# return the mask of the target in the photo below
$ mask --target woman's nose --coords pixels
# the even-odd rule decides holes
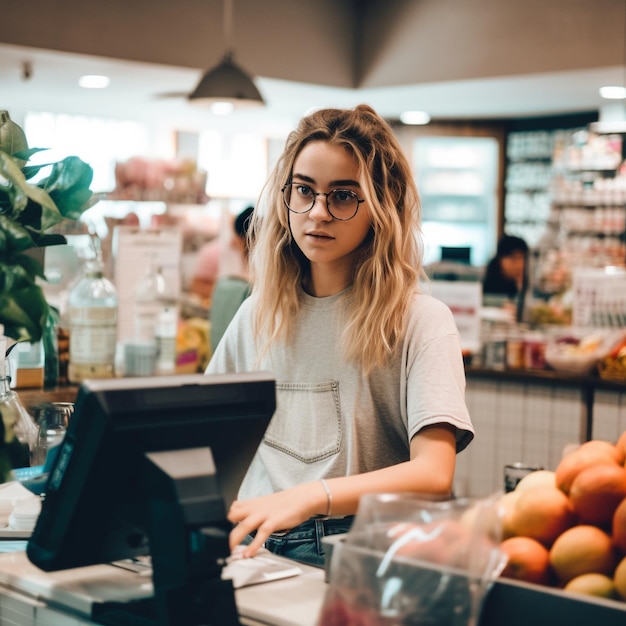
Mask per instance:
[[[326,194],[316,194],[314,203],[312,208],[310,212],[312,219],[319,221],[329,221],[333,219],[328,209],[327,198]]]

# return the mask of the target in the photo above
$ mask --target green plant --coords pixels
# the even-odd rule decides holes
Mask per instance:
[[[90,189],[93,176],[92,168],[76,156],[69,156],[58,162],[36,165],[27,165],[32,155],[43,150],[39,148],[29,149],[23,130],[11,120],[7,111],[0,111],[0,324],[4,324],[4,334],[18,341],[39,341],[42,337],[49,311],[45,296],[37,280],[45,280],[42,260],[32,253],[35,249],[67,242],[63,235],[47,232],[65,219],[78,220],[84,211],[89,208],[93,193]],[[46,177],[32,181],[40,173]]]

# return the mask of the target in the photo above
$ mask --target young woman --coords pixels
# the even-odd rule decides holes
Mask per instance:
[[[473,430],[464,400],[465,379],[458,332],[448,307],[419,291],[421,252],[418,197],[410,167],[390,127],[366,104],[348,110],[324,109],[305,117],[287,140],[285,149],[263,191],[251,226],[251,296],[239,309],[208,366],[207,373],[265,370],[273,373],[277,382],[277,409],[228,516],[236,525],[231,533],[231,547],[247,543],[242,555],[251,557],[263,546],[286,557],[322,566],[323,562],[322,536],[348,530],[362,494],[374,492],[414,492],[448,495],[452,489],[456,454],[472,440]]]
[[[524,240],[515,236],[505,235],[499,240],[496,254],[487,265],[483,279],[483,295],[487,298],[495,296],[498,304],[510,312],[514,320],[521,321],[523,316],[526,292],[528,287],[528,264],[529,248]]]
[[[524,291],[526,286],[527,274],[527,263],[529,250],[528,246],[524,240],[515,236],[503,235],[498,242],[496,255],[491,259],[486,268],[483,280],[483,292],[487,294],[496,294],[514,298]]]

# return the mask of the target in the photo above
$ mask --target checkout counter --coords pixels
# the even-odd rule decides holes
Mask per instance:
[[[102,603],[127,601],[147,597],[153,592],[150,577],[111,565],[100,565],[48,573],[42,571],[31,563],[24,552],[0,554],[0,624],[5,626],[76,626],[103,624],[93,619]],[[316,626],[326,588],[324,570],[299,564],[301,575],[239,588],[235,593],[241,624],[245,626]],[[271,557],[279,561],[293,563],[279,557]]]
[[[24,551],[0,555],[0,623],[4,626],[95,626],[103,623],[92,618],[104,601],[122,601],[145,597],[151,593],[152,585],[146,576],[110,565],[100,565],[51,573],[44,573],[29,562]],[[622,626],[626,621],[626,603],[565,593],[555,589],[500,579],[492,585],[485,598],[478,626],[587,626],[591,624],[606,626]],[[299,564],[301,575],[244,587],[234,591],[241,626],[317,626],[327,587],[324,570]],[[278,562],[288,562],[280,557],[272,556]],[[119,621],[114,626],[124,626]]]

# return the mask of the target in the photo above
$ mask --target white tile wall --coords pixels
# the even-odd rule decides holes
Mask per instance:
[[[618,438],[626,429],[626,392],[622,393],[615,391],[599,389],[595,391],[593,415],[592,428],[592,438],[605,440],[615,442]]]
[[[580,387],[546,383],[503,381],[468,377],[466,393],[466,400],[476,431],[475,439],[464,452],[458,455],[454,489],[457,495],[482,497],[504,490],[503,473],[505,464],[519,461],[538,467],[555,469],[567,444],[584,442],[586,433],[585,420],[586,413]],[[622,414],[626,417],[626,407]]]

